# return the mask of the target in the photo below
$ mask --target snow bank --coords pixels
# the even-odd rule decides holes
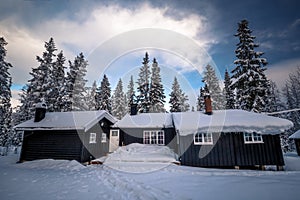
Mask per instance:
[[[30,161],[19,164],[19,166],[23,168],[36,169],[47,169],[66,170],[71,170],[69,171],[85,169],[85,167],[81,164],[78,162],[74,160],[70,161],[66,160],[62,160],[44,159],[40,159],[42,160],[38,160]]]
[[[201,112],[193,112],[177,113],[173,113],[173,117],[174,123],[176,130],[178,130],[180,135],[184,135],[193,134],[197,132],[256,132],[260,134],[279,134],[292,127],[293,123],[288,120],[257,113],[240,110],[220,110],[214,111],[212,115],[207,115]]]
[[[284,154],[285,167],[285,171],[300,171],[300,156],[298,156],[296,152],[291,152]]]
[[[288,138],[292,139],[300,139],[300,130],[297,131]]]
[[[169,147],[165,146],[153,145],[148,145],[134,143],[126,146],[120,147],[114,152],[107,157],[104,162],[104,165],[122,171],[138,173],[144,172],[148,172],[157,170],[167,166],[172,163],[176,163],[177,156]]]

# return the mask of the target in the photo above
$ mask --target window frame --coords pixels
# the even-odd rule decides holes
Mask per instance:
[[[194,145],[213,145],[213,137],[212,133],[208,133],[198,132],[196,133],[195,133],[193,137],[194,141]]]
[[[106,143],[107,141],[107,133],[101,133],[101,143]]]
[[[89,136],[89,144],[93,144],[97,143],[97,134],[93,132],[91,132]]]
[[[143,133],[143,144],[150,144],[165,145],[165,134],[164,130],[144,130]]]
[[[264,143],[263,139],[262,134],[259,134],[255,132],[250,133],[244,132],[243,135],[244,139],[244,143],[247,144],[253,144]]]

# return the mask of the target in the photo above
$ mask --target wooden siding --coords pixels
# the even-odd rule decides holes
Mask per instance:
[[[82,160],[87,161],[91,159],[99,158],[106,155],[108,153],[109,149],[109,126],[110,126],[109,122],[105,119],[103,120],[101,120],[101,121],[86,132],[80,134],[81,138],[82,142],[83,140]],[[96,133],[96,143],[89,143],[90,135],[90,133]],[[106,133],[107,139],[105,143],[101,141],[102,137],[102,133]],[[102,122],[104,122],[104,126],[100,126]]]
[[[82,144],[77,134],[72,131],[25,131],[24,133],[24,137],[20,159],[20,161],[26,160],[27,161],[39,159],[62,159],[73,160],[81,161],[81,154]]]
[[[146,130],[164,130],[165,136],[165,145],[174,150],[175,151],[177,151],[177,145],[175,129],[173,128],[124,128],[120,130],[120,146],[123,145],[127,145],[133,143],[138,143],[143,144],[143,132]]]
[[[205,167],[224,167],[243,166],[245,167],[257,165],[284,165],[283,157],[280,144],[280,140],[279,135],[263,135],[263,139],[264,143],[254,144],[245,144],[244,142],[243,133],[223,133],[221,134],[217,133],[213,133],[213,145],[194,145],[193,135],[184,136],[180,136],[180,146],[179,144],[180,152],[179,152],[182,165]]]
[[[20,161],[27,161],[39,159],[57,159],[76,160],[79,162],[86,162],[91,159],[98,158],[107,154],[109,145],[109,128],[111,124],[107,119],[103,119],[86,132],[74,130],[51,130],[29,131],[24,131],[24,138],[21,152]],[[91,132],[96,133],[96,143],[89,143],[90,135]],[[101,142],[102,137],[102,133],[107,133],[107,140],[105,144]],[[103,126],[99,125],[103,122],[104,124]]]
[[[296,150],[299,157],[300,155],[300,139],[294,139],[294,140],[296,146]]]

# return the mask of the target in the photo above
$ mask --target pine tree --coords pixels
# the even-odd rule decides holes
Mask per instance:
[[[238,29],[235,36],[239,38],[239,42],[237,45],[236,54],[237,60],[233,61],[236,66],[232,71],[232,83],[230,87],[236,94],[235,101],[237,108],[256,112],[260,112],[264,111],[267,103],[267,97],[269,94],[269,90],[270,84],[266,77],[264,72],[266,69],[267,62],[265,58],[260,57],[265,53],[255,51],[255,47],[256,48],[260,46],[254,42],[255,36],[252,36],[252,31],[249,29],[247,20],[242,20],[238,25]]]
[[[88,108],[87,104],[85,100],[85,92],[86,94],[85,87],[87,80],[84,79],[87,71],[86,69],[88,64],[84,57],[83,53],[80,53],[75,59],[73,63],[69,60],[70,70],[67,74],[67,78],[66,91],[67,100],[63,101],[65,102],[67,106],[66,111],[74,110],[77,111],[88,110]]]
[[[211,65],[207,65],[205,69],[206,69],[204,73],[203,80],[204,83],[207,84],[208,89],[210,92],[211,97],[212,101],[212,105],[213,109],[218,110],[222,109],[225,107],[224,104],[224,99],[222,91],[219,84],[219,80],[216,75],[216,73],[212,66]]]
[[[230,77],[230,76],[227,70],[225,71],[224,82],[224,93],[226,101],[226,103],[225,108],[228,109],[233,109],[235,108],[234,95],[234,94],[232,90],[230,87],[230,86],[232,83]]]
[[[0,146],[8,146],[10,141],[9,142],[11,135],[12,137],[12,110],[10,101],[11,97],[11,92],[10,88],[12,83],[12,79],[9,70],[12,66],[11,64],[5,61],[6,53],[7,52],[5,48],[5,46],[8,44],[2,36],[0,39],[0,72],[1,70],[0,79]]]
[[[112,104],[111,99],[111,90],[109,81],[106,75],[104,73],[103,79],[102,79],[100,87],[97,88],[96,97],[96,110],[105,110],[111,113]]]
[[[121,79],[119,79],[118,83],[114,92],[113,98],[113,102],[112,104],[113,106],[112,111],[112,115],[116,117],[118,119],[122,119],[122,117],[124,117],[126,113],[126,106],[125,95],[123,91],[123,84]]]
[[[172,86],[172,90],[170,94],[170,101],[169,99],[170,107],[170,112],[184,112],[189,110],[189,104],[187,103],[188,99],[187,95],[181,90],[180,86],[176,77],[175,76]]]
[[[127,88],[128,89],[127,92],[126,96],[127,98],[127,112],[130,113],[131,111],[131,105],[136,103],[136,98],[135,94],[134,85],[133,76],[131,76],[130,81]]]
[[[150,101],[149,94],[150,88],[149,77],[150,79],[149,60],[148,53],[146,52],[142,62],[143,66],[140,69],[138,83],[137,81],[138,86],[137,90],[139,94],[138,94],[137,98],[138,108],[139,112],[144,113],[145,113],[149,112],[150,106]]]
[[[160,74],[160,69],[157,62],[155,58],[153,60],[152,68],[152,72],[150,88],[149,96],[150,104],[150,112],[165,112],[164,104],[165,102],[164,88],[163,87]]]

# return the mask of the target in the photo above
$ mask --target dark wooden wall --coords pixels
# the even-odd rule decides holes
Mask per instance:
[[[238,166],[245,167],[257,165],[284,165],[284,162],[280,144],[280,140],[279,135],[263,135],[263,139],[264,143],[254,144],[245,144],[244,142],[243,133],[213,133],[213,145],[194,145],[193,139],[193,135],[184,136],[180,136],[179,154],[181,160],[180,160],[183,165],[205,167],[229,167]]]
[[[82,158],[84,161],[88,161],[90,159],[100,158],[100,157],[104,156],[108,153],[109,149],[109,140],[110,134],[109,136],[110,125],[109,121],[105,119],[103,119],[85,133],[81,132],[80,137],[81,135],[81,140],[83,141],[83,145]],[[96,143],[89,143],[90,135],[90,133],[96,133]],[[106,133],[107,139],[106,143],[102,143],[101,138],[102,140],[102,133]],[[104,126],[100,126],[102,122],[104,122]]]
[[[176,133],[174,128],[124,128],[120,130],[120,145],[127,145],[133,143],[138,143],[143,144],[143,131],[146,130],[164,130],[165,136],[165,145],[174,150],[175,151],[177,151],[177,146]]]
[[[109,149],[109,128],[111,124],[108,120],[104,119],[98,123],[86,132],[84,132],[81,130],[51,130],[29,131],[24,131],[24,138],[20,157],[20,161],[27,161],[39,159],[57,159],[76,160],[79,162],[86,162],[91,159],[98,158],[107,154]],[[92,132],[96,133],[96,143],[89,143],[90,135],[91,131]],[[107,133],[107,140],[105,144],[101,142],[102,137],[102,133]],[[99,125],[104,121],[104,126]]]
[[[298,156],[300,156],[300,139],[295,139],[294,141],[295,143]]]
[[[22,146],[22,149],[20,157],[20,161],[26,160],[27,161],[39,159],[61,159],[74,160],[81,161],[81,156],[82,144],[78,134],[73,131],[25,131],[24,134],[24,138]]]

